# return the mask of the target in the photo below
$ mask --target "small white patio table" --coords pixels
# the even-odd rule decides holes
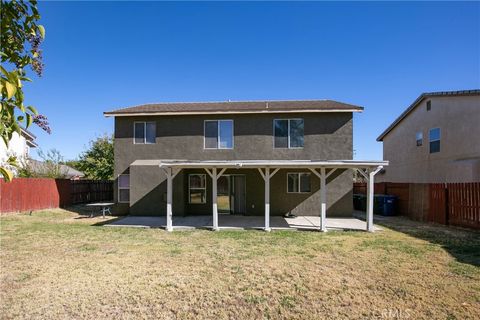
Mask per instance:
[[[108,202],[101,202],[97,203],[90,203],[85,205],[88,207],[97,208],[101,208],[101,210],[103,218],[105,218],[105,214],[107,213],[111,215],[110,207],[114,205],[114,203]],[[93,211],[90,216],[91,217],[93,217]]]

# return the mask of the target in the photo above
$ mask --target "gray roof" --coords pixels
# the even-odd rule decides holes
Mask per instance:
[[[68,165],[60,164],[59,170],[59,174],[64,177],[70,179],[76,177],[84,177],[85,175],[84,173],[69,166]],[[29,159],[29,163],[33,171],[39,174],[45,174],[48,170],[48,166],[45,162],[33,159]]]
[[[154,115],[161,115],[172,114],[176,115],[187,114],[210,114],[215,113],[219,114],[234,113],[264,113],[268,112],[273,113],[298,112],[359,112],[363,111],[363,107],[331,100],[294,100],[290,101],[242,101],[210,102],[158,103],[141,105],[113,110],[113,111],[104,112],[105,116]]]
[[[471,90],[449,91],[429,92],[423,93],[400,115],[377,139],[377,141],[383,141],[383,138],[395,127],[406,117],[407,117],[410,112],[412,112],[415,107],[426,98],[436,97],[453,96],[461,96],[480,95],[480,89],[475,89]]]

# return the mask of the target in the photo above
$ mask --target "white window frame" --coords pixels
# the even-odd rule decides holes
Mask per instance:
[[[415,135],[415,143],[417,147],[423,146],[424,139],[423,138],[423,131],[417,131]],[[421,143],[419,146],[418,142],[420,140],[416,137],[419,135],[421,135]]]
[[[307,172],[287,172],[286,179],[287,194],[309,194],[312,192],[311,179],[311,173]],[[288,186],[288,178],[290,174],[294,175],[298,175],[298,192],[290,192]],[[310,191],[308,192],[302,192],[300,186],[301,186],[300,177],[301,174],[305,174],[309,176],[310,184]]]
[[[130,176],[129,178],[129,186],[128,188],[124,187],[120,187],[120,183],[119,182],[120,176],[129,176],[131,175],[129,174],[119,174],[117,177],[117,197],[118,203],[130,203]],[[120,190],[129,190],[129,201],[121,201],[120,198]]]
[[[192,173],[188,175],[188,203],[190,204],[197,205],[206,204],[207,202],[207,183],[206,174],[196,173]],[[196,203],[192,203],[191,200],[191,191],[192,189],[195,190],[204,190],[205,192],[205,200],[204,202]],[[205,181],[205,186],[202,188],[195,187],[195,188],[191,188],[190,183],[190,177],[192,176],[203,176]]]
[[[232,119],[206,119],[208,120],[204,120],[204,149],[207,150],[233,150],[234,148],[234,120]],[[232,124],[232,147],[230,148],[224,148],[220,147],[220,122],[222,121],[230,121]],[[217,147],[215,148],[207,148],[206,145],[206,135],[205,137],[206,129],[206,122],[215,122],[213,121],[217,122]]]
[[[428,150],[429,154],[438,153],[442,152],[441,151],[441,128],[439,127],[436,127],[429,129],[429,134],[428,138],[429,138]],[[431,142],[435,142],[438,141],[440,142],[440,150],[436,152],[431,152],[431,148],[430,144]],[[437,129],[439,130],[439,138],[434,140],[432,140],[430,139],[431,131]]]
[[[156,121],[134,121],[133,128],[133,143],[136,144],[156,144],[156,132],[157,126]],[[136,143],[136,133],[135,126],[139,123],[143,123],[144,129],[144,135],[143,142],[141,143]],[[147,123],[154,123],[155,125],[155,142],[147,142]]]
[[[305,122],[304,118],[287,118],[285,119],[279,118],[275,119],[273,119],[273,148],[276,149],[302,149],[305,147],[291,147],[290,140],[290,121],[293,120],[302,120],[304,124],[304,131],[305,129]],[[283,120],[287,120],[287,131],[288,135],[287,138],[288,143],[288,147],[276,147],[275,144],[275,121],[280,121]],[[305,144],[305,139],[304,140],[304,146]],[[304,133],[304,138],[305,138],[305,134]]]

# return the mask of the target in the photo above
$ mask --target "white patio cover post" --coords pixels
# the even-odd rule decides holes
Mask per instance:
[[[374,177],[382,168],[383,170],[383,166],[380,166],[373,170],[368,171],[368,178],[364,175],[367,181],[367,199],[366,222],[366,231],[370,232],[374,232],[373,223],[373,219],[374,197]]]
[[[166,167],[161,169],[165,170],[164,171],[166,175],[167,179],[167,202],[166,223],[166,231],[173,231],[172,217],[173,189],[173,180],[176,175],[181,169],[175,169],[175,170],[170,167]]]
[[[270,225],[270,168],[267,167],[265,170],[265,179],[264,177],[265,185],[265,223],[264,230],[268,232],[272,231],[271,230]]]
[[[216,167],[212,169],[212,203],[213,223],[213,228],[214,232],[219,230],[218,221],[218,215],[217,194],[217,169]]]
[[[166,230],[169,231],[169,232],[173,230],[172,219],[172,213],[173,187],[173,183],[172,168],[166,168],[167,182],[167,203],[166,224]]]
[[[210,172],[210,170],[206,168],[205,169],[205,170],[209,175],[212,179],[212,214],[213,218],[212,225],[212,230],[217,231],[219,230],[218,215],[218,204],[217,200],[218,196],[218,180],[222,175],[225,172],[226,168],[224,168],[219,172],[217,172],[217,168],[213,167]]]
[[[326,187],[326,174],[325,169],[323,166],[320,170],[320,191],[321,205],[320,226],[320,231],[325,232],[327,231],[326,226],[326,194],[327,196]]]
[[[265,223],[264,230],[268,232],[272,231],[271,230],[270,225],[270,179],[278,172],[279,168],[275,169],[271,174],[270,172],[270,168],[266,166],[264,174],[260,168],[258,168],[258,170],[264,180],[265,184]]]

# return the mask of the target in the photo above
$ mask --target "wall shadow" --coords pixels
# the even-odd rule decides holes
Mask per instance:
[[[414,221],[402,216],[390,217],[374,216],[374,223],[411,236],[417,238],[421,239],[440,246],[455,258],[459,262],[469,264],[478,267],[480,266],[480,232],[463,228],[445,226],[437,224]]]

